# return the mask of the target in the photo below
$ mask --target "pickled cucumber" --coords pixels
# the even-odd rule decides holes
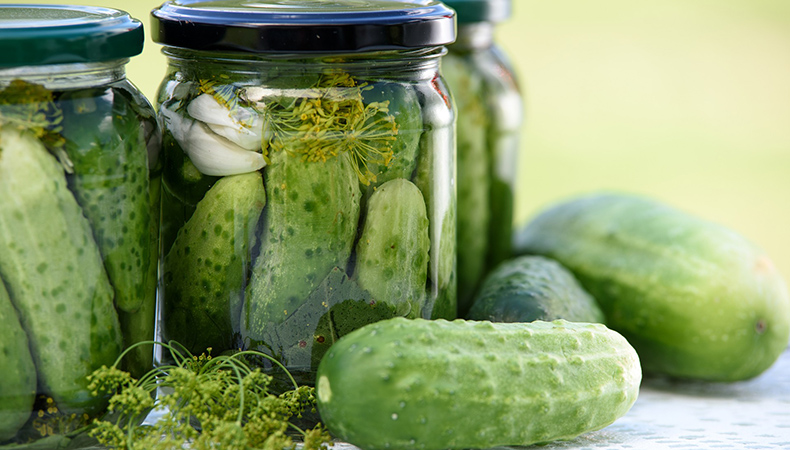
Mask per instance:
[[[368,194],[372,193],[374,187],[396,178],[410,178],[416,167],[419,143],[423,128],[420,105],[416,94],[412,87],[406,84],[387,82],[379,82],[365,86],[362,92],[365,103],[378,102],[387,105],[385,110],[378,113],[381,117],[391,117],[393,127],[398,131],[391,136],[391,142],[383,142],[391,146],[392,158],[389,164],[373,164],[368,167],[376,178],[367,188]]]
[[[443,75],[452,89],[458,112],[457,121],[457,190],[458,200],[457,223],[457,237],[458,305],[460,314],[464,315],[469,309],[479,285],[486,273],[486,257],[489,225],[492,219],[489,194],[491,186],[491,172],[486,131],[489,117],[482,78],[472,69],[464,59],[449,53],[442,61]]]
[[[323,162],[306,161],[283,150],[275,152],[265,172],[265,184],[268,197],[261,239],[260,253],[254,264],[242,315],[244,329],[252,339],[262,339],[266,322],[280,323],[293,313],[334,267],[345,267],[352,250],[359,218],[360,196],[359,182],[348,152],[342,153]]]
[[[233,348],[232,338],[238,329],[242,295],[246,283],[252,245],[255,241],[255,230],[266,200],[262,178],[259,172],[222,177],[197,205],[195,212],[179,233],[171,249],[164,259],[163,276],[166,333],[169,339],[174,339],[196,354],[202,353],[210,346],[216,354]]]
[[[434,318],[454,319],[458,316],[456,294],[456,224],[455,153],[446,154],[445,149],[455,148],[455,114],[449,99],[443,96],[445,89],[441,84],[441,79],[437,79],[438,89],[421,87],[417,89],[425,130],[421,136],[419,146],[418,162],[413,181],[423,194],[429,219],[430,257],[428,275],[429,283],[427,289],[430,293],[425,306],[425,317]]]
[[[30,341],[30,347],[38,373],[38,383],[42,392],[53,397],[62,411],[85,411],[101,405],[102,400],[91,395],[87,388],[87,376],[102,365],[111,365],[120,353],[122,341],[118,318],[113,305],[113,293],[90,227],[74,197],[68,189],[63,167],[32,134],[4,127],[0,131],[0,199],[0,244],[0,273]]]
[[[62,133],[66,141],[65,149],[75,171],[68,176],[69,185],[91,225],[107,271],[115,291],[115,303],[121,310],[133,312],[153,294],[156,274],[149,262],[155,255],[151,243],[157,237],[150,232],[150,217],[152,210],[149,198],[149,166],[144,129],[140,127],[139,110],[121,88],[76,91],[63,94],[59,100],[63,113]],[[107,117],[112,117],[112,124],[106,123]]]
[[[36,392],[36,371],[28,345],[28,338],[19,321],[18,315],[0,278],[0,344],[0,367],[2,371],[0,378],[0,443],[13,437],[16,433],[28,419],[32,410]]]
[[[368,203],[367,214],[356,250],[357,257],[354,276],[361,287],[371,293],[374,299],[394,305],[400,314],[411,317],[421,317],[425,294],[428,268],[428,255],[430,244],[428,233],[428,219],[424,200],[421,191],[411,182],[400,177],[383,183],[373,194]]]

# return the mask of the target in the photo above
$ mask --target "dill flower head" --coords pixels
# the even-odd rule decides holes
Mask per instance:
[[[301,91],[301,96],[292,102],[274,102],[267,104],[266,113],[271,119],[273,130],[269,148],[275,151],[286,151],[290,156],[298,157],[307,162],[322,163],[344,152],[349,152],[357,175],[362,184],[367,185],[376,181],[376,174],[369,169],[371,165],[390,166],[393,158],[393,142],[397,139],[398,127],[393,116],[388,113],[389,101],[364,103],[362,93],[366,86],[358,83],[347,73],[335,70],[324,73],[313,88]]]

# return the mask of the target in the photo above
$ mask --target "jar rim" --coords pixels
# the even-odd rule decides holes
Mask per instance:
[[[170,0],[151,12],[152,39],[159,44],[195,50],[224,51],[252,53],[317,53],[362,52],[442,46],[454,42],[456,33],[455,24],[455,12],[438,0],[306,0],[284,1],[280,0],[236,1]]]
[[[0,67],[10,67],[99,62],[128,58],[142,52],[144,41],[143,24],[124,11],[110,8],[72,5],[49,5],[8,4],[0,6]]]

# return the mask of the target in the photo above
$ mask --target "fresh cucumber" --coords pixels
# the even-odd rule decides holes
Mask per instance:
[[[29,348],[27,335],[21,325],[16,311],[4,286],[2,279],[0,279],[0,323],[4,324],[0,328],[0,443],[11,439],[27,420],[30,416],[35,398],[37,374]]]
[[[102,399],[92,396],[87,387],[87,375],[103,365],[111,365],[120,353],[122,341],[118,319],[113,303],[113,293],[90,227],[73,195],[69,190],[63,168],[34,136],[5,127],[0,129],[0,199],[0,258],[0,273],[29,338],[31,351],[38,373],[38,384],[42,392],[53,397],[62,411],[83,411],[101,405]]]
[[[241,299],[245,288],[257,223],[267,200],[260,172],[222,177],[198,204],[194,213],[178,234],[172,247],[163,260],[164,325],[167,338],[177,340],[196,355],[211,347],[215,355],[233,348],[233,336],[239,329],[239,316],[241,312]]]
[[[141,118],[130,94],[119,88],[99,88],[65,93],[58,100],[63,112],[62,131],[68,156],[74,167],[74,173],[69,175],[69,185],[91,225],[115,293],[115,303],[122,310],[133,313],[155,291],[156,275],[148,262],[157,255],[150,241],[158,235],[151,235],[149,226],[152,210],[149,198],[149,166],[144,129],[140,126]],[[112,124],[104,123],[105,118],[112,118]]]
[[[594,298],[581,287],[573,275],[565,268],[554,260],[538,256],[521,256],[506,261],[501,264],[485,278],[466,318],[474,320],[488,320],[494,322],[530,322],[536,320],[550,321],[560,319],[576,322],[604,323],[604,315]]]
[[[751,378],[765,371],[787,347],[790,330],[790,300],[786,284],[765,253],[736,232],[651,199],[625,194],[596,194],[568,200],[552,206],[532,219],[515,237],[515,248],[519,253],[545,255],[558,261],[573,272],[586,290],[596,298],[606,317],[607,325],[623,334],[638,351],[645,371],[679,377],[718,381],[733,381]]]
[[[242,315],[242,326],[251,339],[262,339],[267,322],[280,323],[298,308],[307,297],[326,277],[334,267],[345,267],[351,253],[359,219],[360,197],[359,182],[348,152],[344,152],[323,162],[310,162],[281,150],[271,155],[271,164],[265,170],[265,184],[268,197],[261,239],[260,252],[254,264]]]
[[[425,294],[429,259],[428,254],[430,246],[428,231],[429,223],[424,200],[421,191],[411,182],[401,177],[383,183],[371,196],[367,206],[367,213],[356,249],[356,263],[354,276],[361,287],[371,293],[374,299],[394,306],[403,315],[411,317],[421,317]]]
[[[637,399],[641,376],[637,354],[622,336],[600,324],[583,324],[564,321],[521,323],[502,323],[394,318],[368,325],[345,336],[333,345],[319,365],[317,376],[317,406],[324,424],[337,437],[366,450],[403,449],[431,450],[485,448],[506,445],[526,445],[570,438],[607,426],[626,413]]]

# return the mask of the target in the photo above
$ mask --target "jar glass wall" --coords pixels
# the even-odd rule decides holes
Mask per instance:
[[[445,3],[458,11],[458,34],[456,42],[448,47],[448,54],[442,59],[442,71],[453,95],[459,112],[457,122],[458,218],[458,297],[459,315],[464,316],[470,307],[482,279],[500,263],[511,256],[514,191],[517,173],[520,129],[523,118],[522,98],[514,72],[507,56],[495,41],[495,25],[510,15],[510,0],[449,0]]]
[[[245,49],[231,52],[232,45],[215,43],[212,50],[188,48],[170,25],[170,16],[158,19],[169,67],[157,99],[163,134],[163,150],[161,339],[178,341],[194,354],[256,349],[275,357],[303,384],[313,384],[316,366],[330,345],[343,335],[366,324],[391,317],[455,318],[455,173],[454,110],[438,68],[447,36],[411,47],[377,44],[376,49],[358,48],[342,38],[346,19],[351,29],[382,26],[374,16],[361,25],[352,19],[370,12],[358,2],[337,2],[343,16],[322,19],[340,28],[322,52],[295,49],[302,41],[284,39],[281,48],[271,33],[267,2],[257,2],[224,13],[226,30],[238,30],[233,14],[246,14],[243,19],[266,38],[259,41],[232,41]],[[293,12],[302,19],[323,14],[318,2],[300,2],[314,6]],[[180,12],[195,19],[205,12],[198,4]],[[393,11],[416,7],[406,2],[388,2]],[[378,32],[359,39],[378,39]],[[449,11],[436,1],[434,7]]]
[[[125,63],[142,50],[142,25],[122,12],[110,9],[54,6],[30,8],[0,5],[0,40],[3,48],[0,60],[0,296],[0,443],[23,443],[72,434],[105,410],[107,398],[91,393],[88,376],[99,367],[113,365],[124,350],[138,342],[153,340],[154,331],[158,238],[158,169],[159,135],[153,107],[125,76]],[[138,376],[153,368],[153,353],[151,344],[134,347],[121,362],[120,368]]]

